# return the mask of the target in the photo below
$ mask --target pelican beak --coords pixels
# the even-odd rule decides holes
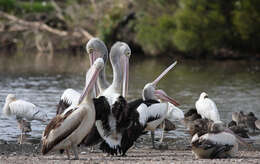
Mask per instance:
[[[96,60],[92,66],[91,66],[86,75],[86,81],[84,90],[81,96],[80,97],[78,105],[79,104],[80,104],[86,96],[94,86],[97,79],[99,73],[102,68],[103,68],[104,64],[103,59],[100,58]]]
[[[152,83],[153,86],[155,87],[160,80],[177,64],[177,61],[176,61],[172,64],[159,75]]]
[[[101,57],[101,56],[100,52],[93,50],[95,49],[91,49],[89,50],[90,54],[89,52],[90,65],[92,66],[96,59]],[[95,84],[95,97],[99,94],[99,90],[97,84]]]
[[[89,52],[90,65],[94,65],[93,64],[97,58],[100,58],[101,56],[100,52],[96,51],[95,50],[91,48],[91,49],[88,50]]]
[[[124,54],[121,58],[122,65],[124,73],[123,71],[123,82],[122,80],[123,85],[123,89],[122,96],[125,97],[126,97],[128,93],[128,89],[129,73],[129,62],[130,54],[129,56],[125,55]]]
[[[180,104],[174,100],[174,99],[170,97],[162,90],[155,90],[154,93],[155,96],[159,99],[163,101],[169,102],[176,106],[179,106]]]

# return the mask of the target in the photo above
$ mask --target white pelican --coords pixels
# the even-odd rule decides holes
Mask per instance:
[[[146,84],[144,88],[142,94],[144,99],[139,99],[132,101],[128,103],[128,116],[126,116],[132,120],[128,128],[124,129],[121,138],[121,144],[117,147],[111,147],[108,143],[104,142],[101,143],[100,148],[102,150],[113,155],[119,153],[125,155],[126,151],[131,147],[138,137],[144,133],[144,131],[148,131],[150,130],[154,131],[165,119],[168,112],[168,106],[169,106],[168,102],[175,104],[173,105],[178,105],[178,103],[167,95],[164,91],[155,89],[157,84],[162,77],[172,68],[173,68],[176,62],[169,67],[157,78],[151,83]],[[157,99],[161,100],[161,103],[157,101]]]
[[[107,81],[105,72],[105,68],[108,57],[108,51],[106,46],[103,41],[98,38],[93,38],[89,40],[86,46],[86,50],[89,55],[90,62],[91,66],[97,58],[103,58],[104,62],[104,66],[102,70],[100,71],[99,76],[97,82],[98,90],[99,91],[95,94],[98,95],[106,90],[110,85],[111,84]]]
[[[200,135],[199,132],[193,135],[191,142],[193,155],[194,153],[197,159],[198,158],[212,158],[210,159],[217,158],[221,158],[234,157],[238,151],[238,143],[240,143],[248,146],[246,142],[241,139],[240,137],[236,136],[233,132],[228,129],[224,127],[222,123],[213,123],[209,126],[209,130],[207,133]],[[199,131],[202,129],[198,129]]]
[[[108,87],[100,87],[102,88],[107,88],[101,92],[99,96],[105,96],[110,105],[110,113],[105,120],[96,120],[96,128],[94,127],[91,133],[84,140],[84,145],[88,146],[94,143],[98,143],[99,139],[100,139],[97,134],[97,131],[106,143],[112,148],[120,147],[120,142],[122,137],[121,133],[122,129],[126,128],[129,122],[123,122],[122,118],[127,109],[126,106],[127,104],[124,98],[127,94],[128,90],[128,81],[129,63],[129,59],[131,54],[131,50],[127,44],[123,42],[117,42],[111,47],[110,56],[110,60],[112,65],[113,71],[113,80],[112,84]],[[100,74],[99,76],[100,81],[99,86],[102,82],[102,78]],[[91,53],[91,46],[88,46],[89,50]],[[91,59],[96,57],[90,57]]]
[[[101,59],[97,59],[88,71],[86,75],[86,85],[84,90],[79,100],[79,105],[73,109],[63,114],[55,116],[51,121],[46,127],[42,137],[42,151],[43,155],[49,152],[49,151],[65,149],[69,158],[70,158],[68,149],[72,148],[75,156],[75,159],[79,159],[78,155],[77,146],[82,140],[90,131],[95,121],[97,111],[103,113],[103,107],[99,109],[95,109],[93,100],[94,96],[93,88],[97,78],[99,71],[103,68],[104,64],[103,59],[99,58]]]
[[[196,102],[195,104],[197,111],[202,117],[202,118],[206,118],[211,120],[215,122],[221,122],[219,112],[215,103],[209,98],[208,97],[207,93],[203,92],[202,92],[199,98]]]
[[[7,116],[16,116],[16,118],[19,124],[19,128],[20,128],[22,132],[21,133],[20,144],[24,143],[23,142],[23,134],[31,131],[30,124],[30,123],[23,120],[23,118],[28,120],[29,121],[34,120],[43,121],[43,122],[47,121],[47,114],[38,109],[37,109],[35,105],[29,102],[22,100],[17,100],[15,95],[13,94],[8,94],[6,98],[5,103],[3,110],[3,114]]]
[[[108,51],[103,41],[98,38],[91,38],[86,45],[86,49],[90,59],[90,65],[92,65],[96,59],[101,58],[103,58],[104,62],[104,68],[100,71],[99,75],[96,86],[95,84],[95,90],[97,96],[99,94],[97,93],[103,92],[107,87],[108,89],[109,84],[106,79],[105,72],[105,65],[107,61],[108,55]],[[69,88],[64,91],[61,97],[58,105],[57,108],[56,114],[60,114],[64,112],[65,110],[67,111],[79,104],[78,103],[80,95],[80,93],[73,89]],[[96,88],[97,85],[99,88]]]

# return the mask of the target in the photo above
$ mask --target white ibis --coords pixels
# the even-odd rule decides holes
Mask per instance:
[[[138,137],[142,135],[145,131],[152,130],[154,131],[162,122],[166,117],[168,110],[168,106],[169,106],[168,102],[175,104],[173,105],[178,105],[178,103],[167,95],[164,91],[160,90],[156,90],[156,86],[159,81],[176,63],[174,63],[169,67],[155,80],[151,83],[146,84],[144,88],[142,94],[144,99],[139,99],[132,101],[128,103],[128,118],[132,120],[128,128],[124,129],[121,138],[121,145],[118,147],[113,147],[109,146],[106,142],[102,142],[100,146],[101,150],[102,150],[113,155],[120,153],[124,155],[130,147],[131,147]],[[161,100],[161,104],[158,100],[157,99]]]
[[[86,49],[90,59],[90,65],[92,65],[96,59],[101,58],[103,58],[104,62],[104,65],[106,64],[108,56],[108,51],[103,41],[98,38],[91,38],[86,45]],[[67,111],[79,104],[78,103],[80,95],[80,93],[73,89],[69,88],[64,91],[61,97],[58,105],[57,108],[56,114],[60,114],[64,112],[65,110]],[[106,79],[105,73],[105,65],[104,67],[100,72],[99,75],[97,82],[97,85],[95,85],[95,90],[97,96],[99,92],[103,92],[109,85],[109,84]],[[98,89],[97,87],[98,85]]]
[[[246,142],[239,137],[234,134],[230,129],[224,127],[222,123],[212,123],[209,127],[209,131],[201,136],[198,131],[195,135],[193,135],[191,142],[192,148],[192,152],[195,154],[196,158],[212,158],[210,159],[217,158],[221,158],[234,157],[236,154],[238,150],[238,143],[240,143],[248,146]],[[202,129],[198,129],[199,132]]]
[[[207,93],[203,92],[200,95],[199,99],[197,100],[195,104],[198,114],[199,114],[203,117],[201,118],[206,118],[211,120],[215,122],[221,122],[219,112],[215,103],[209,98],[208,97]]]
[[[29,102],[22,100],[17,100],[15,95],[13,94],[8,94],[6,98],[5,103],[3,110],[4,115],[9,116],[16,116],[17,122],[18,120],[19,127],[21,130],[20,144],[24,143],[23,142],[23,134],[31,131],[30,124],[30,123],[22,119],[25,119],[29,121],[34,120],[43,121],[43,122],[47,121],[47,114],[40,110],[33,104]]]
[[[69,150],[71,147],[75,156],[75,159],[79,159],[78,154],[77,147],[85,136],[89,133],[95,121],[96,116],[96,112],[100,112],[103,113],[103,108],[95,109],[94,105],[93,98],[95,98],[93,89],[99,72],[103,67],[104,65],[103,59],[99,58],[94,63],[88,71],[86,75],[86,85],[82,94],[80,97],[78,106],[65,113],[61,115],[58,115],[52,119],[50,123],[46,127],[42,137],[42,151],[43,155],[47,154],[49,151],[60,150],[65,149],[70,159]]]

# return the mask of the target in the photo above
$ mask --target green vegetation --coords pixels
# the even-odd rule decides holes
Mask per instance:
[[[260,52],[260,48],[259,44],[260,40],[260,0],[192,0],[129,0],[124,1],[116,0],[109,0],[89,1],[79,0],[55,1],[61,10],[61,11],[49,1],[37,0],[28,1],[22,0],[0,0],[0,10],[19,16],[22,14],[35,14],[44,13],[51,17],[52,23],[56,21],[55,17],[58,15],[65,27],[61,29],[71,29],[81,27],[85,29],[93,35],[101,37],[109,46],[117,40],[122,40],[132,44],[132,46],[140,47],[147,54],[151,55],[172,54],[172,52],[180,52],[180,54],[192,56],[196,57],[202,55],[212,56],[212,54],[216,56],[223,52],[235,52],[241,54],[256,54]],[[134,13],[135,17],[126,22],[124,22],[129,13]],[[58,25],[53,25],[54,28]]]
[[[17,14],[20,14],[21,12],[25,13],[29,13],[46,12],[53,11],[53,7],[49,2],[41,1],[30,2],[26,1],[8,0],[0,0],[0,9],[6,12],[13,12]]]

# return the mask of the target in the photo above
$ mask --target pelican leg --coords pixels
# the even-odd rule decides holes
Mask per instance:
[[[78,160],[79,159],[77,146],[76,145],[72,145],[72,149],[75,156],[75,158],[73,159]]]
[[[163,121],[162,126],[162,131],[161,135],[160,144],[162,144],[164,137],[164,133],[165,125],[165,121]]]
[[[155,149],[155,145],[154,136],[154,131],[151,131],[151,137],[152,141],[153,149]]]
[[[21,132],[20,139],[19,140],[19,144],[23,144],[23,132]]]
[[[69,148],[64,149],[66,150],[66,155],[67,153],[68,160],[70,160],[70,157]]]
[[[90,150],[91,153],[94,152],[94,146],[92,146],[91,145]]]

